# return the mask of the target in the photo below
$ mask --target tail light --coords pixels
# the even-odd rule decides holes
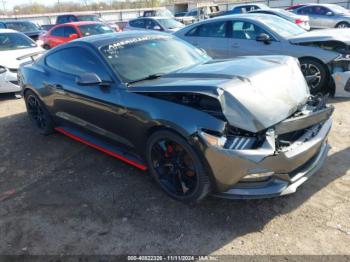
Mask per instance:
[[[295,21],[295,25],[296,23],[297,25],[302,23],[303,21],[300,19],[296,19]]]

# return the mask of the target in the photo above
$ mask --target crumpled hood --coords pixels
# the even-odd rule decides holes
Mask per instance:
[[[34,53],[40,51],[41,51],[45,50],[39,47],[32,47],[34,48],[29,48],[12,50],[4,51],[0,51],[1,60],[0,61],[0,65],[9,68],[18,69],[20,64],[22,63],[30,60],[30,58],[25,59],[21,60],[17,60],[17,58],[24,56],[28,54]]]
[[[228,121],[231,125],[248,131],[255,132],[268,128],[282,121],[288,117],[304,104],[309,96],[309,91],[296,59],[291,57],[283,56],[262,56],[260,57],[241,57],[230,60],[217,60],[163,76],[155,80],[140,82],[131,86],[129,91],[138,93],[147,92],[183,92],[203,94],[217,98],[220,102],[223,113]]]
[[[292,43],[296,44],[299,43],[303,43],[319,41],[338,41],[343,42],[347,44],[350,44],[350,34],[349,29],[324,29],[320,30],[315,30],[307,32],[304,33],[296,36],[290,37],[288,40]]]

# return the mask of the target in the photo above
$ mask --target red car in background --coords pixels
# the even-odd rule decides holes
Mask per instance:
[[[40,45],[42,45],[45,49],[49,49],[81,37],[115,32],[114,30],[105,24],[100,22],[83,21],[79,22],[74,22],[63,24],[58,25],[49,30],[48,32],[39,36]]]

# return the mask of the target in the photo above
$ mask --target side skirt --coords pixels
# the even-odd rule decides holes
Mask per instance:
[[[65,135],[77,141],[87,145],[104,153],[116,158],[137,168],[143,171],[147,171],[147,167],[142,160],[138,157],[134,155],[124,151],[120,148],[113,145],[108,144],[100,139],[94,137],[90,135],[69,127],[56,127],[55,130],[60,133]]]

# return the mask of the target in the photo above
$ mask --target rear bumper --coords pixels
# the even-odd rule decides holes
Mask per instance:
[[[5,73],[1,74],[0,75],[0,93],[4,93],[19,92],[21,91],[21,88],[18,83],[17,75],[18,74],[7,71]]]
[[[284,151],[277,151],[273,148],[266,147],[253,150],[231,150],[208,147],[205,153],[206,158],[211,168],[216,183],[217,189],[216,196],[228,198],[264,198],[289,194],[292,193],[321,167],[327,155],[328,150],[327,137],[332,125],[332,119],[328,118],[322,125],[317,134],[305,142],[301,139],[296,141]],[[275,173],[264,181],[242,182],[242,178],[249,174],[262,173]],[[271,144],[275,144],[273,140]]]

